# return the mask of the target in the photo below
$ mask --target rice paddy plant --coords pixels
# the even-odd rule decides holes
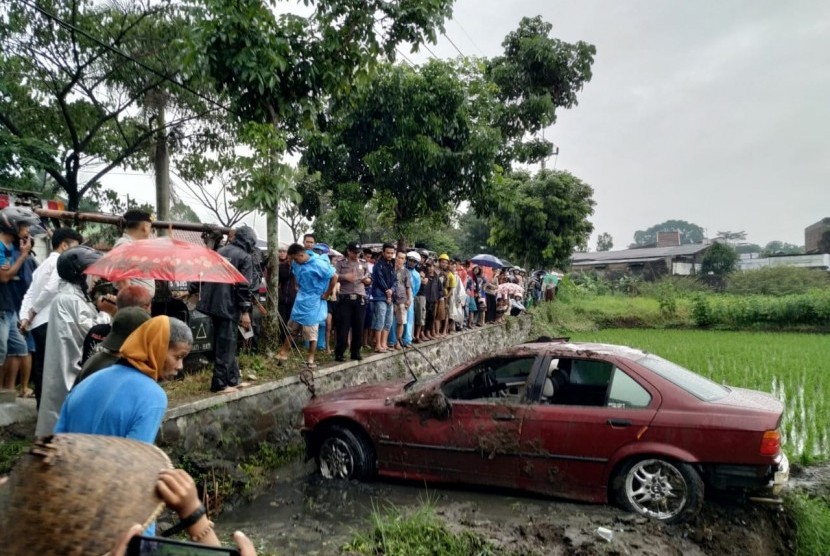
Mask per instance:
[[[830,356],[830,338],[826,335],[812,334],[694,330],[608,329],[594,332],[582,332],[571,335],[576,340],[628,345],[660,355],[717,382],[735,386],[770,392],[785,403],[785,411],[782,423],[782,433],[785,449],[792,459],[804,463],[830,459]]]

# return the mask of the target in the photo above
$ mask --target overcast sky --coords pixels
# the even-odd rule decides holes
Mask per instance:
[[[595,249],[597,232],[610,232],[618,249],[632,242],[634,232],[669,219],[687,220],[703,227],[711,237],[723,230],[747,231],[748,241],[763,245],[773,239],[804,245],[803,228],[830,214],[830,2],[822,1],[583,0],[567,2],[544,0],[458,0],[445,32],[465,55],[499,55],[504,35],[516,28],[521,17],[540,15],[554,26],[553,35],[569,42],[583,40],[597,46],[592,80],[579,95],[579,107],[558,112],[558,121],[546,135],[560,147],[556,168],[569,170],[595,188],[594,234],[589,247]],[[458,55],[447,39],[442,37],[432,51],[441,58]]]
[[[593,251],[598,233],[610,232],[617,250],[632,242],[634,232],[669,219],[687,220],[703,227],[711,238],[719,231],[746,231],[750,242],[762,245],[774,239],[804,245],[803,228],[830,214],[830,2],[823,1],[605,0],[554,1],[544,0],[457,0],[445,33],[465,55],[499,56],[503,38],[525,16],[540,15],[554,25],[553,35],[565,41],[587,40],[597,47],[592,80],[579,95],[579,106],[559,112],[557,123],[545,134],[561,148],[555,167],[568,170],[595,188],[594,234],[589,245]],[[459,54],[443,35],[431,49],[438,57],[455,57]],[[417,63],[431,55],[425,50],[406,56]],[[259,233],[264,233],[264,218],[254,222]],[[154,200],[151,188],[146,200]]]

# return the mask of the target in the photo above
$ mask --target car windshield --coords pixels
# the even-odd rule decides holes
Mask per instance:
[[[652,371],[698,398],[704,401],[713,401],[724,397],[729,393],[728,389],[681,366],[650,353],[636,362]]]

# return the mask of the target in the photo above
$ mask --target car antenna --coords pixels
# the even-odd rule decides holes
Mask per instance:
[[[407,390],[419,380],[408,360],[405,348],[402,352],[406,367],[413,379],[404,386],[404,390]]]
[[[441,374],[440,372],[435,366],[432,362],[432,360],[425,355],[418,347],[413,344],[415,343],[410,343],[407,347],[411,347],[421,355],[427,362],[436,374]]]

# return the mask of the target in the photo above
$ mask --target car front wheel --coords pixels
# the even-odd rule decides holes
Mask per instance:
[[[656,458],[649,458],[632,461],[623,466],[615,478],[613,485],[618,500],[623,508],[666,523],[679,523],[689,520],[697,514],[702,506],[704,486],[700,475],[688,464]]]
[[[320,440],[317,461],[322,476],[328,479],[365,480],[372,478],[375,471],[374,451],[368,438],[363,434],[341,426],[332,426],[323,433]]]

